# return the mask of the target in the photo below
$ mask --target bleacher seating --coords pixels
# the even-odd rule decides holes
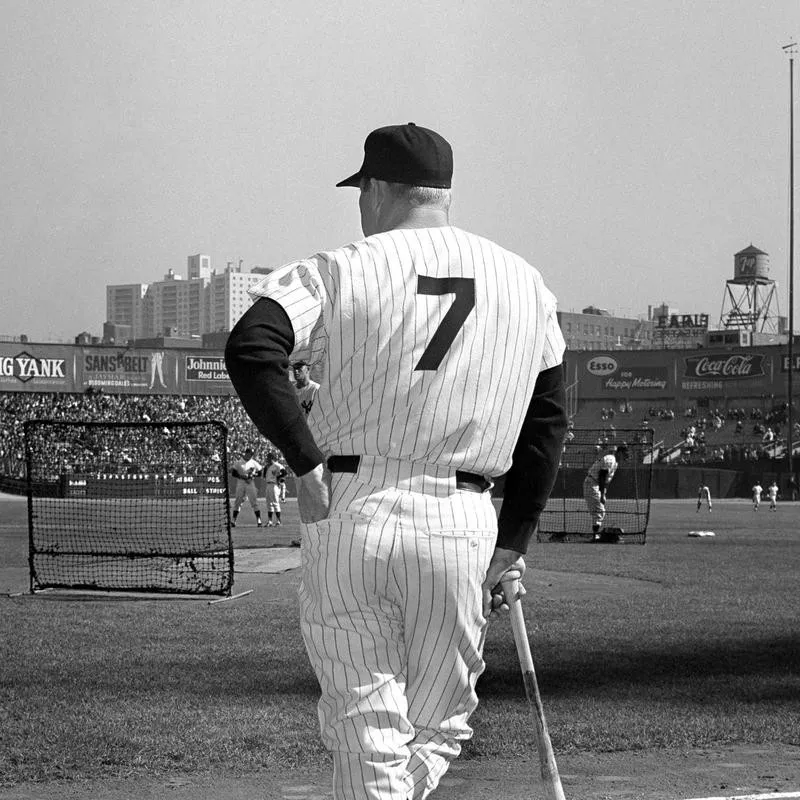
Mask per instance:
[[[0,476],[19,480],[25,475],[24,422],[29,419],[42,419],[88,421],[140,422],[144,421],[221,420],[228,429],[228,453],[242,453],[246,445],[254,446],[263,460],[272,445],[262,437],[246,414],[237,397],[224,396],[111,395],[103,392],[90,391],[82,394],[42,393],[0,393]]]
[[[786,442],[786,425],[785,410],[781,408],[767,410],[757,407],[749,399],[744,401],[729,400],[728,409],[688,407],[678,408],[667,402],[629,404],[625,402],[612,403],[594,400],[581,402],[571,420],[575,428],[600,428],[607,432],[607,445],[617,438],[616,432],[623,429],[652,429],[654,433],[654,444],[659,445],[659,462],[680,465],[690,465],[732,462],[752,461],[764,458],[777,459],[785,456]],[[800,435],[800,431],[795,430],[795,440]],[[773,432],[770,438],[767,428]]]

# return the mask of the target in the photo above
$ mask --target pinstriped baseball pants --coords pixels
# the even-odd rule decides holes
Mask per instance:
[[[486,622],[482,615],[481,585],[494,549],[497,525],[490,494],[456,490],[454,472],[436,467],[364,457],[356,474],[333,474],[330,517],[304,529],[302,540],[301,622],[305,645],[322,689],[318,712],[323,742],[333,755],[335,799],[419,800],[431,793],[472,732],[467,720],[478,704],[474,686],[484,667],[482,651]]]
[[[592,479],[588,477],[584,479],[583,490],[584,497],[591,519],[593,526],[600,526],[605,518],[606,512],[605,504],[601,501],[601,495],[599,485]]]

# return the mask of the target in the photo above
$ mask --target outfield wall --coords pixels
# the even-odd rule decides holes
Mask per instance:
[[[82,393],[89,389],[100,389],[109,394],[230,395],[235,393],[225,369],[223,352],[192,349],[128,349],[121,347],[15,343],[0,343],[0,391]]]
[[[225,495],[225,479],[217,475],[185,475],[144,473],[122,474],[91,474],[71,473],[63,476],[59,479],[60,496],[72,498],[116,498],[143,497],[180,499],[197,497],[199,495]]]
[[[51,483],[39,483],[34,488],[34,495],[70,498],[105,499],[139,497],[181,499],[191,499],[200,495],[224,493],[219,477],[160,475],[81,475],[73,473]],[[788,473],[775,471],[771,462],[760,462],[747,469],[726,469],[691,467],[653,466],[651,478],[651,499],[696,499],[701,482],[709,487],[713,499],[747,498],[751,497],[751,488],[758,480],[765,487],[774,479],[778,482],[782,501],[789,501]],[[558,481],[551,497],[582,496],[581,486],[585,471],[574,471],[566,483]],[[26,480],[0,482],[0,490],[16,494],[25,494],[27,490]],[[266,485],[264,478],[255,478],[259,504],[265,504]],[[287,497],[296,497],[295,479],[289,475],[287,479]],[[492,495],[502,499],[504,480],[500,477],[493,488]],[[232,502],[236,491],[236,479],[230,479],[229,494]],[[612,483],[608,493],[612,498],[619,485]]]
[[[576,390],[579,400],[632,401],[638,399],[650,401],[663,400],[687,404],[696,403],[699,398],[713,398],[722,406],[726,397],[742,398],[774,395],[777,400],[787,395],[788,346],[775,346],[727,349],[584,351],[567,353],[565,358],[567,381]],[[223,351],[172,348],[168,349],[21,343],[0,343],[0,391],[81,393],[93,387],[112,394],[230,395],[234,393],[225,368]],[[794,370],[800,372],[800,354],[795,354]]]
[[[60,475],[55,480],[36,482],[33,487],[33,495],[39,497],[84,498],[88,499],[139,498],[190,499],[203,495],[220,495],[225,493],[224,481],[218,476],[138,473],[108,474],[69,473]],[[23,479],[12,479],[0,477],[0,490],[13,494],[27,494],[27,481]],[[262,476],[254,479],[259,503],[266,502],[266,481]],[[296,497],[296,484],[293,476],[286,476],[287,497]],[[237,480],[230,477],[228,490],[231,500],[235,497]]]
[[[751,498],[751,487],[758,481],[765,489],[774,478],[778,484],[781,494],[779,499],[785,501],[790,499],[790,492],[788,482],[789,474],[785,469],[785,463],[762,460],[740,469],[721,469],[704,467],[655,465],[652,472],[651,495],[652,499],[696,499],[701,482],[706,484],[711,492],[712,499],[739,498]],[[614,488],[612,482],[608,495],[613,496]]]
[[[616,351],[612,352],[592,351],[568,352],[565,359],[567,383],[577,395],[578,400],[604,400],[610,403],[641,400],[667,402],[671,405],[694,405],[702,398],[708,398],[712,406],[725,407],[727,398],[759,398],[772,395],[777,402],[784,401],[788,393],[788,345],[748,348],[718,349]],[[800,372],[800,355],[794,354],[793,371]]]

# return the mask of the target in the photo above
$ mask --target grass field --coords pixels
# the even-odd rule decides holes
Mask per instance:
[[[531,544],[525,612],[552,739],[557,752],[623,750],[730,743],[800,742],[800,596],[797,585],[800,562],[800,504],[782,504],[774,514],[764,506],[755,514],[747,501],[716,501],[713,514],[696,514],[693,501],[654,501],[647,545]],[[297,569],[281,574],[243,574],[236,577],[234,592],[253,588],[252,595],[212,606],[205,599],[139,598],[101,594],[80,597],[51,594],[0,598],[0,780],[7,785],[26,780],[209,771],[232,774],[325,761],[316,723],[317,685],[302,648],[297,611]],[[486,646],[487,669],[479,683],[480,706],[473,717],[475,734],[461,758],[481,759],[530,751],[530,719],[508,621],[501,618],[492,622]],[[26,504],[0,501],[0,592],[19,591],[27,587]],[[233,530],[236,548],[263,545],[263,531],[241,526]],[[281,534],[290,539],[297,519],[290,503]],[[715,530],[714,538],[688,538],[689,530]]]

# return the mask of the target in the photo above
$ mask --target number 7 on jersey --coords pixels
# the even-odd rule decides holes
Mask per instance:
[[[436,370],[475,305],[474,278],[452,277],[437,278],[418,274],[417,294],[432,295],[455,294],[455,300],[442,319],[432,338],[415,367],[415,371],[420,370]]]

